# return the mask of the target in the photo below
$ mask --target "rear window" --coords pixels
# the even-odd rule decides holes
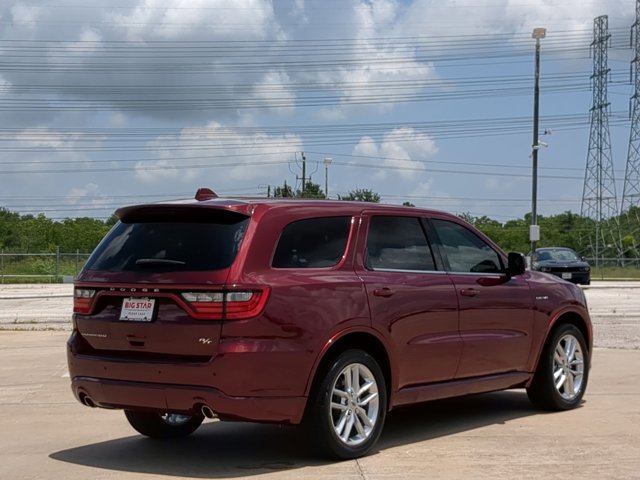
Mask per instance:
[[[336,265],[343,256],[346,246],[351,223],[351,217],[324,217],[300,220],[287,225],[284,229],[278,243],[272,264],[273,268],[311,268],[330,267]]]
[[[154,215],[148,217],[140,216],[122,220],[113,228],[97,248],[87,262],[86,269],[104,271],[207,271],[227,268],[234,262],[249,220],[245,215],[231,214],[221,214],[204,218],[202,216],[190,218],[184,211],[179,214],[166,216]]]

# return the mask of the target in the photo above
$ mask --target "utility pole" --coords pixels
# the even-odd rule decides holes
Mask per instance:
[[[302,160],[302,190],[303,196],[305,192],[306,180],[306,158],[304,152],[301,152]]]
[[[329,199],[328,188],[328,172],[329,166],[332,162],[332,158],[328,157],[325,157],[323,162],[325,167],[325,198]]]
[[[530,229],[531,255],[535,250],[537,241],[540,239],[540,230],[537,224],[537,181],[538,159],[538,151],[540,147],[539,140],[539,87],[540,65],[540,40],[546,37],[546,29],[542,27],[538,27],[533,29],[532,38],[536,39],[535,55],[534,92],[533,127],[532,160],[532,215]]]

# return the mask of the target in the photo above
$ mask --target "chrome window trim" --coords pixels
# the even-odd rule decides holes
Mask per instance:
[[[397,269],[379,268],[374,269],[367,269],[368,271],[375,272],[401,273],[407,273],[434,274],[443,275],[449,273],[441,270],[411,270]]]
[[[455,271],[451,270],[453,271],[448,271],[445,273],[452,274],[470,276],[494,277],[502,277],[506,275],[506,273],[488,272],[485,273],[481,272],[459,272]]]

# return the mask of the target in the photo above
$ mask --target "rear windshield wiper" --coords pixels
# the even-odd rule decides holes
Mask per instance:
[[[184,265],[187,263],[186,262],[177,260],[166,259],[146,258],[140,258],[135,261],[135,266],[160,266],[169,265],[173,266]]]

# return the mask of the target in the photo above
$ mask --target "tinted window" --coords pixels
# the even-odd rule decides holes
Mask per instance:
[[[410,270],[427,271],[436,270],[431,250],[420,222],[419,218],[411,217],[373,216],[371,220],[367,240],[367,248],[366,267],[372,269]]]
[[[562,262],[576,262],[581,261],[580,257],[572,250],[568,249],[551,249],[547,250],[540,250],[536,251],[535,256],[535,260],[540,261],[545,261],[552,260]]]
[[[156,218],[152,221],[119,222],[109,233],[89,259],[86,268],[91,270],[112,271],[199,271],[223,269],[229,267],[234,261],[247,226],[249,219],[244,216],[235,215],[215,220],[203,221],[160,221]]]
[[[498,254],[487,244],[479,237],[471,231],[463,226],[452,222],[441,220],[433,220],[432,222],[436,230],[449,263],[450,271],[457,272],[490,273],[497,273],[501,271],[501,263]]]
[[[336,265],[343,256],[346,246],[351,223],[351,217],[328,217],[301,220],[291,223],[285,227],[279,240],[273,260],[272,266],[276,268],[309,268],[328,267]]]

